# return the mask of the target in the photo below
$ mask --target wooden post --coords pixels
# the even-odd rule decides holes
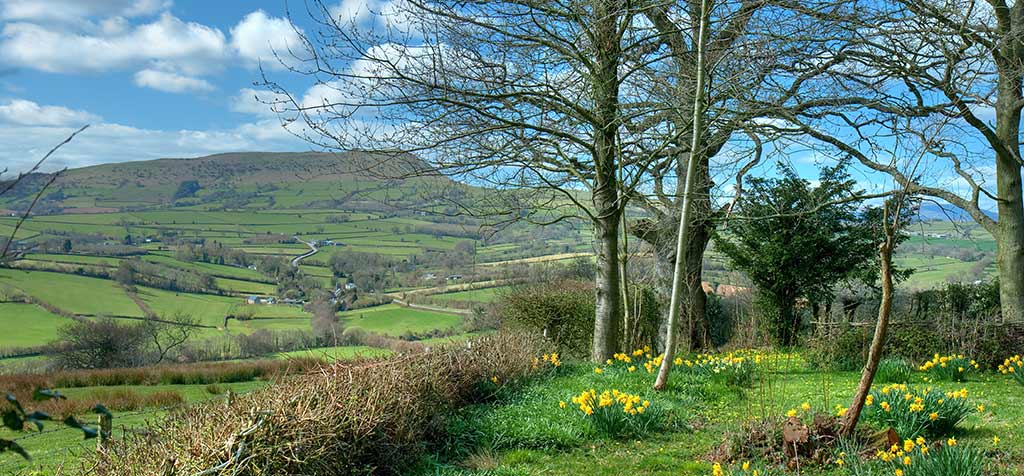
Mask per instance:
[[[226,406],[230,407],[234,405],[235,399],[235,393],[229,388],[226,392]]]
[[[100,413],[98,419],[98,427],[97,450],[102,450],[108,443],[112,435],[112,416],[105,413]]]

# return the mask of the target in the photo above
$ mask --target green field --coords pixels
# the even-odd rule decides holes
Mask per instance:
[[[285,359],[296,358],[317,357],[328,361],[349,359],[356,358],[365,358],[386,356],[392,354],[388,350],[364,346],[340,346],[338,347],[329,347],[281,353],[276,357]]]
[[[7,330],[0,338],[0,349],[19,348],[44,345],[56,339],[56,329],[71,322],[68,318],[56,315],[34,305],[22,303],[0,303],[0,326]]]
[[[506,288],[498,287],[488,288],[437,294],[429,296],[434,301],[442,302],[451,301],[463,301],[485,303],[493,302],[501,291]]]
[[[455,315],[436,312],[405,308],[397,305],[387,305],[371,308],[348,311],[341,314],[346,327],[357,328],[367,331],[392,336],[398,336],[407,332],[417,333],[430,331],[436,329],[450,329],[459,326],[462,321],[461,317]]]
[[[143,312],[125,293],[121,287],[109,280],[58,273],[34,271],[30,272],[6,269],[0,269],[0,284],[5,284],[25,292],[25,293],[68,312],[87,315],[110,315],[144,317]]]

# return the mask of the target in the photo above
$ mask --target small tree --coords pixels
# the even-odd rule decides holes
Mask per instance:
[[[152,345],[152,356],[151,363],[156,364],[162,363],[170,356],[171,352],[187,343],[197,327],[198,321],[191,314],[178,313],[162,320],[149,319],[141,326],[148,342]]]
[[[144,356],[147,339],[143,326],[132,324],[120,324],[112,319],[106,318],[95,320],[78,320],[59,329],[60,342],[56,345],[55,361],[59,367],[88,369],[103,368],[132,367],[145,364]]]
[[[867,267],[873,267],[878,234],[866,213],[859,210],[855,183],[845,171],[844,164],[822,170],[818,187],[798,177],[792,168],[782,167],[782,177],[776,179],[750,178],[744,196],[737,204],[737,217],[730,222],[728,230],[718,234],[715,239],[716,247],[726,255],[731,266],[746,273],[759,290],[759,307],[770,319],[771,330],[780,345],[794,345],[801,324],[796,305],[801,298],[823,303],[831,299],[834,286],[841,281],[859,274]]]

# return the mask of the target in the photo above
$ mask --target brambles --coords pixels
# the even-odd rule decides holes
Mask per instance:
[[[998,370],[1001,374],[1010,376],[1019,384],[1024,385],[1024,359],[1022,359],[1021,355],[1015,355],[1004,360],[1003,364],[999,365]]]
[[[979,364],[973,359],[968,359],[962,354],[954,354],[943,356],[935,354],[932,359],[921,365],[918,370],[928,374],[926,381],[932,381],[941,382],[946,381],[961,382],[965,381],[972,372],[980,368]]]
[[[966,388],[950,392],[945,392],[929,387],[919,392],[904,384],[885,385],[881,390],[872,391],[865,404],[865,418],[883,427],[892,427],[901,437],[914,438],[920,436],[935,437],[948,435],[956,425],[980,408],[976,408],[968,402],[968,393]]]
[[[174,461],[176,474],[191,474],[219,467],[220,471],[241,474],[404,474],[420,457],[426,446],[443,433],[439,430],[452,410],[488,399],[494,393],[482,393],[482,383],[515,381],[531,374],[534,356],[549,352],[545,344],[524,334],[500,333],[473,341],[471,346],[460,344],[386,359],[321,363],[318,371],[284,380],[265,389],[239,396],[230,406],[207,404],[187,408],[153,426],[149,437],[126,438],[85,464],[90,474],[122,476],[152,474],[154,462]]]

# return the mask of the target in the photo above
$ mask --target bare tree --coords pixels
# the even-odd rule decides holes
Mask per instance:
[[[319,1],[310,12],[322,27],[315,36],[306,36],[303,51],[293,53],[292,71],[314,77],[316,97],[297,98],[274,81],[266,84],[281,99],[275,106],[309,127],[298,133],[318,145],[337,150],[363,149],[387,153],[406,161],[403,172],[423,176],[442,174],[495,190],[490,198],[513,216],[545,224],[578,217],[592,224],[598,263],[593,359],[603,361],[620,348],[622,305],[619,237],[624,201],[620,192],[639,183],[638,173],[619,180],[626,151],[636,147],[621,124],[645,113],[633,113],[626,90],[654,40],[632,27],[637,15],[636,5],[624,0],[557,1],[455,2],[410,0],[384,18],[402,24],[367,32],[335,15]],[[408,161],[409,154],[417,154],[424,162]]]
[[[860,4],[856,15],[834,16],[822,21],[843,23],[850,38],[823,61],[840,64],[825,75],[839,91],[830,100],[796,112],[789,120],[810,137],[853,157],[873,173],[888,176],[910,193],[942,200],[962,209],[996,238],[1001,306],[1004,320],[1024,323],[1024,205],[1020,140],[1024,74],[1024,3],[984,2],[972,0],[900,0]],[[908,176],[906,162],[891,164],[885,151],[896,137],[916,137],[928,155],[917,174]],[[986,215],[985,203],[995,204],[999,217]],[[931,132],[939,128],[944,132],[936,136]],[[899,130],[890,130],[890,124],[898,125]]]
[[[198,320],[189,314],[179,312],[168,318],[162,319],[147,319],[142,325],[142,331],[149,342],[152,346],[153,356],[150,363],[157,364],[162,363],[168,358],[171,352],[187,343],[198,327]]]

